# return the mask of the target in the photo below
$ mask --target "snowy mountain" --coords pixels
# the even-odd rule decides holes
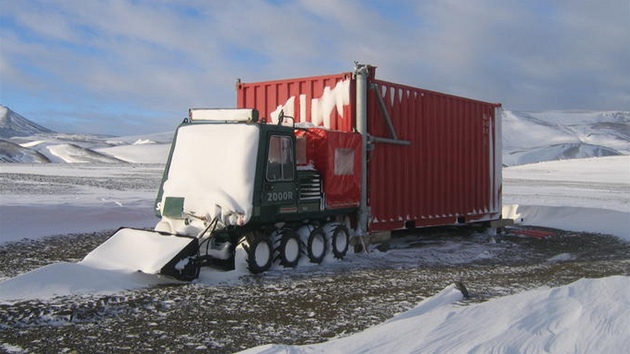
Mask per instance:
[[[626,111],[513,111],[505,110],[502,115],[503,131],[503,165],[513,166],[547,161],[630,154],[630,112]],[[7,108],[0,106],[0,138],[6,138],[0,146],[0,161],[7,162],[102,163],[165,163],[167,158],[174,132],[154,134],[141,136],[115,137],[91,134],[73,134],[55,133],[30,121]]]
[[[54,131],[41,126],[25,118],[7,107],[0,105],[0,138],[9,138],[17,136],[28,136],[43,133],[50,133]]]
[[[621,155],[630,155],[630,112],[616,111],[542,111],[538,112],[514,111],[503,111],[503,164],[509,166],[556,160]]]
[[[93,134],[81,134],[59,133],[39,125],[3,106],[0,106],[0,162],[27,163],[130,163],[165,163],[173,136],[173,132],[153,134],[142,136],[116,137]]]
[[[173,133],[168,133],[149,135],[140,138],[124,137],[116,137],[86,134],[75,134],[49,133],[47,134],[40,134],[28,137],[15,137],[7,141],[29,150],[42,155],[49,160],[41,162],[66,163],[165,163],[170,149],[170,143]],[[10,159],[11,152],[0,146],[0,160],[7,162],[38,162],[16,158]]]

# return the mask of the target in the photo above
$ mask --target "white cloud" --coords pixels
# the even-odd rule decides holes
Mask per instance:
[[[350,71],[354,60],[378,65],[378,78],[493,101],[500,101],[512,109],[549,109],[554,108],[621,109],[630,107],[630,31],[628,3],[624,0],[609,0],[605,4],[586,0],[548,2],[544,1],[490,0],[481,1],[451,0],[424,2],[404,0],[386,2],[350,0],[248,1],[97,1],[60,0],[51,2],[3,2],[0,67],[4,88],[42,100],[63,102],[71,112],[72,103],[93,102],[164,112],[164,116],[172,116],[192,106],[233,106],[235,99],[234,80],[241,76],[246,82]],[[4,89],[2,103],[11,106],[14,96]]]

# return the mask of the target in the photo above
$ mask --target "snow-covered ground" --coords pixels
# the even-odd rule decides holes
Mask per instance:
[[[252,349],[247,353],[353,352],[357,353],[412,352],[625,352],[630,345],[630,276],[617,276],[601,279],[585,279],[560,288],[542,289],[496,299],[480,304],[460,306],[461,293],[450,287],[421,303],[414,309],[356,335],[334,339],[320,345],[293,347],[272,344]],[[630,158],[628,154],[628,114],[582,114],[583,120],[565,122],[566,117],[560,114],[515,114],[508,112],[504,126],[506,147],[504,161],[508,165],[549,160],[553,161],[504,168],[504,216],[524,224],[611,234],[630,242]],[[153,215],[153,203],[164,165],[116,164],[64,164],[1,164],[0,172],[0,243],[26,238],[39,238],[50,235],[97,231],[125,226],[150,227],[158,221]],[[30,298],[47,298],[59,295],[109,293],[152,285],[165,280],[155,276],[109,270],[85,262],[55,264],[0,282],[0,300],[4,302]],[[133,162],[163,162],[170,144],[161,137],[106,138],[108,145],[94,143],[93,137],[75,137],[75,143],[67,143],[67,135],[60,141],[59,134],[45,137],[11,139],[11,143],[36,150],[52,161],[67,162],[78,157],[91,161],[97,151],[107,158]],[[200,284],[211,284],[238,276],[238,270],[235,274],[225,273],[218,280],[209,273],[201,273]],[[616,156],[556,161],[560,158],[600,156]],[[533,127],[539,130],[535,138],[523,136]]]
[[[315,345],[298,346],[266,345],[246,350],[242,354],[301,353],[473,353],[624,353],[630,346],[630,277],[616,276],[602,279],[584,279],[560,288],[540,289],[468,306],[457,305],[463,294],[452,285],[421,303],[413,309],[397,316],[386,322],[354,335]]]
[[[487,302],[464,307],[457,304],[463,294],[452,286],[422,302],[417,307],[386,322],[358,334],[316,345],[294,346],[271,344],[244,351],[248,354],[295,353],[487,353],[491,352],[504,353],[621,353],[630,348],[630,276],[615,276],[602,279],[584,279],[560,288],[542,289],[491,300]],[[504,216],[513,218],[520,223],[570,230],[598,232],[615,235],[630,242],[630,157],[626,156],[553,161],[504,169]]]
[[[137,227],[153,226],[157,221],[153,211],[153,203],[162,175],[163,165],[111,164],[1,164],[0,169],[3,177],[0,181],[0,242],[16,241],[25,238],[35,239],[45,236],[115,229],[122,226]]]
[[[590,352],[594,347],[609,352],[620,352],[628,347],[630,339],[630,277],[612,277],[598,280],[584,280],[557,289],[542,289],[465,307],[457,304],[462,295],[451,287],[423,302],[416,308],[383,324],[356,335],[331,341],[317,346],[295,347],[272,345],[251,349],[249,353],[272,353],[341,352],[380,353],[384,348],[405,352],[472,352],[509,351],[517,348],[519,352]],[[44,235],[110,228],[136,223],[151,226],[156,220],[152,215],[153,190],[148,185],[159,182],[162,166],[49,164],[43,165],[10,164],[1,166],[3,173],[39,177],[28,181],[28,191],[2,188],[2,242],[23,237],[40,237]],[[522,223],[567,229],[609,233],[630,241],[630,156],[609,157],[547,162],[504,169],[504,195],[505,211]],[[38,298],[85,293],[100,294],[150,286],[166,280],[153,276],[92,267],[89,262],[53,264],[0,283],[0,300]],[[216,273],[202,273],[199,282],[208,285],[235,279],[240,273],[226,272],[216,279]],[[55,194],[38,194],[39,190],[50,190],[37,185],[52,181],[61,185]],[[139,181],[125,184],[131,175],[141,176]],[[72,188],[73,193],[67,194],[64,188]]]

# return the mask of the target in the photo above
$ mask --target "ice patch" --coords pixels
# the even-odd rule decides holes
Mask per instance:
[[[575,256],[569,253],[562,253],[547,259],[547,262],[552,263],[568,261],[572,260],[576,258]]]

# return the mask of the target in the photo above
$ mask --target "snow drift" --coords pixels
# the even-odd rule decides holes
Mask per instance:
[[[113,163],[122,162],[121,160],[96,152],[90,149],[86,149],[75,144],[60,144],[58,145],[51,145],[47,147],[51,154],[66,162],[73,163]]]
[[[513,219],[518,223],[556,228],[567,230],[611,234],[630,241],[630,155],[611,157],[555,161],[505,168],[503,172],[504,179],[503,210],[503,217]]]
[[[354,335],[315,345],[299,346],[267,345],[240,352],[244,354],[301,353],[439,353],[623,353],[630,347],[630,291],[630,277],[615,276],[602,279],[583,279],[563,287],[551,289],[541,289],[491,300],[485,303],[463,306],[457,302],[463,297],[453,285],[448,287],[438,294],[420,303],[417,307],[386,322]]]

